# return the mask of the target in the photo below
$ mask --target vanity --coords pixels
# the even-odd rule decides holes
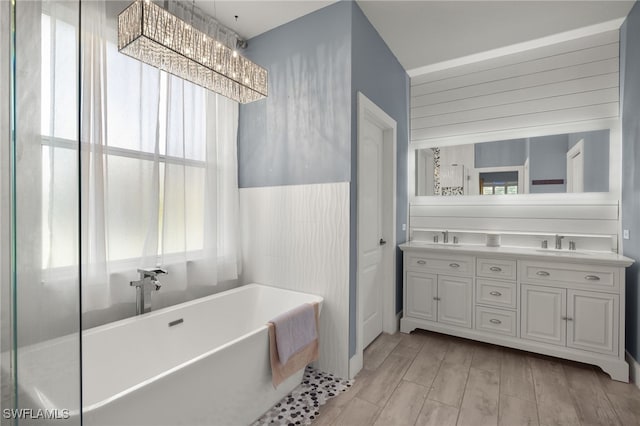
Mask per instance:
[[[481,245],[448,244],[419,241],[411,241],[400,246],[404,254],[404,310],[401,322],[401,332],[408,333],[417,328],[586,363],[599,366],[615,380],[629,382],[629,367],[625,360],[625,297],[624,268],[632,264],[632,260],[615,253],[560,250],[519,247],[489,247]]]
[[[418,328],[599,366],[615,380],[629,382],[629,367],[625,358],[625,269],[634,262],[623,255],[620,209],[621,185],[620,120],[614,118],[604,121],[566,124],[560,133],[558,127],[499,131],[492,133],[413,141],[409,150],[409,225],[407,243],[400,245],[403,255],[403,310],[399,329],[407,334]]]

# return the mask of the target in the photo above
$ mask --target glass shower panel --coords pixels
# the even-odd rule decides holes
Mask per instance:
[[[11,86],[11,53],[12,39],[11,22],[12,12],[11,3],[7,1],[0,1],[0,407],[7,408],[15,405],[14,361],[12,323],[11,319],[12,305],[11,280],[11,253],[12,243],[10,223],[11,214],[10,169],[10,142],[11,138],[10,111],[12,105]],[[1,425],[10,424],[11,420],[0,417]]]
[[[16,29],[15,78],[15,206],[14,310],[15,374],[17,381],[15,406],[19,424],[80,425],[81,394],[79,250],[78,111],[79,106],[78,47],[80,6],[78,1],[19,1],[15,3]]]

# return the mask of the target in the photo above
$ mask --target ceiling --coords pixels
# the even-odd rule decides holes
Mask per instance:
[[[226,26],[233,30],[244,39],[249,39],[333,3],[336,0],[204,0],[196,0],[195,4],[205,12]]]
[[[624,17],[628,14],[635,1],[594,0],[586,1],[442,1],[358,0],[359,6],[407,71],[462,57]],[[333,3],[333,1],[301,0],[271,0],[223,1],[199,0],[196,4],[243,37],[248,39]]]
[[[360,7],[407,71],[417,68],[559,33],[627,16],[634,1],[359,1]]]

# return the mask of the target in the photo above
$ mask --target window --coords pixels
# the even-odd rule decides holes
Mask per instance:
[[[505,172],[485,172],[479,173],[480,191],[481,195],[507,195],[518,194],[518,179],[519,171],[507,171]]]
[[[83,181],[83,204],[94,210],[93,197],[104,196],[104,212],[90,211],[90,215],[104,215],[107,259],[115,261],[137,258],[154,246],[157,255],[188,252],[195,255],[204,248],[206,161],[206,92],[201,88],[168,75],[119,53],[116,46],[114,29],[114,42],[107,42],[104,54],[106,69],[103,131],[95,138],[103,138],[105,147],[88,149],[86,141],[82,143]],[[41,132],[42,141],[42,268],[57,268],[78,264],[78,182],[78,113],[77,48],[77,31],[75,26],[43,13],[42,18]],[[103,179],[104,194],[97,194],[92,185],[99,179]],[[83,169],[91,162],[101,162],[88,173]],[[149,233],[150,227],[157,227],[157,234]],[[102,178],[97,171],[100,167],[105,171]],[[151,234],[156,241],[148,241]]]
[[[78,265],[78,205],[77,142],[78,132],[77,49],[72,48],[77,45],[77,32],[74,24],[43,14],[41,18],[41,114],[40,129],[42,137],[42,160],[41,165],[42,187],[42,268],[53,268]]]

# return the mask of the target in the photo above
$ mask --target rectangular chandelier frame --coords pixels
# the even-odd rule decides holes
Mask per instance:
[[[268,94],[268,74],[266,69],[254,63],[208,35],[194,28],[189,24],[149,0],[137,0],[118,15],[118,49],[122,53],[241,103],[248,103],[265,98]]]

